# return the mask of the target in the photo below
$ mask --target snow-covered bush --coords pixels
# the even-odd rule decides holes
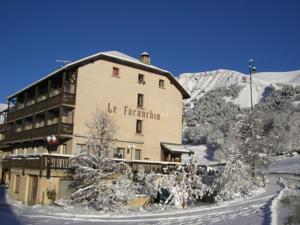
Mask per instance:
[[[137,172],[133,173],[133,184],[137,194],[151,196],[154,200],[157,196],[157,192],[158,193],[156,189],[156,185],[158,174],[154,173],[155,172],[147,173],[146,173],[144,168],[140,168]]]
[[[211,183],[208,179],[204,180],[207,175],[206,172],[208,172],[197,163],[191,159],[186,165],[183,165],[176,170],[172,171],[168,174],[156,174],[155,180],[153,188],[158,193],[155,200],[161,204],[168,205],[174,205],[179,208],[184,208],[195,203],[203,198],[203,196],[208,195],[212,192]]]
[[[126,206],[126,203],[134,196],[134,191],[132,188],[131,170],[124,162],[116,162],[108,158],[101,158],[90,153],[83,153],[71,159],[71,165],[74,170],[73,180],[74,179],[73,185],[76,190],[71,197],[71,203],[76,204],[84,204],[96,208],[97,210],[112,211],[118,210]]]

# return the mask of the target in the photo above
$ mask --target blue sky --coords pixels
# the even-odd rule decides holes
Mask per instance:
[[[108,1],[100,0],[71,1],[57,0],[46,1],[32,0],[0,0],[0,60],[1,64],[0,81],[0,102],[4,102],[7,96],[61,66],[54,61],[58,59],[75,60],[100,51],[117,50],[138,58],[141,52],[146,51],[150,53],[153,64],[168,70],[175,75],[185,72],[193,72],[204,71],[222,68],[236,70],[247,74],[247,66],[249,58],[255,58],[258,71],[287,71],[300,69],[300,0],[254,0],[250,1],[238,0],[184,0],[180,1],[170,0],[153,0],[149,1],[133,0],[112,0]]]

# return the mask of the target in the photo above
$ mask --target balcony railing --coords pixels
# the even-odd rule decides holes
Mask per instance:
[[[5,142],[4,140],[0,140],[0,150],[4,150],[8,148],[9,147]]]
[[[25,116],[28,115],[45,110],[45,109],[54,107],[59,105],[62,104],[74,105],[75,103],[75,94],[65,93],[61,93],[54,96],[47,98],[42,101],[38,101],[33,104],[32,104],[21,109],[17,109],[11,110],[8,113],[7,117],[7,121],[11,121]]]
[[[2,169],[7,170],[14,168],[18,168],[22,169],[24,175],[26,169],[34,169],[40,171],[40,176],[45,175],[50,177],[52,172],[56,171],[60,171],[65,172],[69,175],[72,175],[73,170],[70,166],[70,156],[45,154],[41,155],[35,155],[20,155],[12,156],[9,158],[4,158],[2,162]],[[127,164],[136,173],[140,168],[144,168],[146,173],[154,172],[159,173],[167,173],[175,169],[177,169],[180,164],[176,163],[165,162],[153,161],[142,161],[134,160],[136,161],[120,160],[114,160],[118,162],[123,162]],[[44,170],[47,173],[43,173]]]
[[[63,175],[70,176],[74,173],[74,169],[70,167],[70,155],[66,155],[42,154],[40,155],[34,154],[32,155],[18,155],[9,157],[2,160],[2,170],[9,170],[12,168],[18,168],[22,169],[23,176],[27,169],[34,170],[39,170],[39,176],[45,176],[49,178],[53,172],[63,172]],[[131,168],[133,172],[137,172],[139,169],[144,168],[145,172],[148,173],[153,172],[157,173],[166,174],[177,169],[183,164],[179,163],[168,162],[154,161],[145,161],[133,160],[133,161],[118,159],[114,160],[118,162],[123,162]],[[224,167],[224,164],[216,164],[214,165],[210,165],[211,169],[217,171],[218,168]],[[199,165],[199,172],[203,172],[208,171],[208,166],[204,165]]]
[[[24,130],[20,132],[14,132],[6,133],[5,142],[8,143],[19,141],[28,140],[43,139],[47,136],[52,135],[62,136],[67,135],[72,135],[73,131],[73,124],[69,124],[63,123],[59,124],[58,122],[58,124],[54,124],[42,127],[30,129],[31,130]]]
[[[65,172],[66,175],[70,174],[71,170],[69,166],[69,156],[59,155],[50,155],[46,154],[48,155],[25,155],[13,156],[9,158],[4,158],[2,161],[2,169],[5,170],[9,170],[12,168],[17,168],[22,169],[23,176],[25,174],[25,170],[29,169],[32,170],[39,170],[39,174],[41,178],[41,176],[45,176],[49,177],[51,176],[51,172],[58,171]]]

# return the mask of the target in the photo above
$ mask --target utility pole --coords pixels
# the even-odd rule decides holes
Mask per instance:
[[[252,74],[256,72],[255,60],[254,59],[250,59],[249,62],[249,66],[247,67],[249,67],[250,83],[250,93],[251,107],[251,111],[253,111],[253,103],[252,88]]]
[[[251,138],[254,139],[254,132],[253,127],[254,129],[253,116],[253,104],[252,87],[252,74],[256,72],[255,60],[250,58],[248,66],[249,67],[250,83],[250,92],[251,108],[250,118],[251,122]],[[256,165],[255,167],[255,162],[253,159],[252,164],[252,177],[255,177],[255,171]],[[251,150],[252,152],[252,149]]]

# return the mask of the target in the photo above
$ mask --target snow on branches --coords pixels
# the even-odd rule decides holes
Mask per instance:
[[[74,170],[73,181],[74,179],[73,185],[76,190],[71,197],[71,202],[74,204],[84,204],[96,208],[97,210],[110,211],[114,211],[123,208],[132,197],[134,193],[132,186],[132,173],[128,165],[122,162],[117,162],[110,157],[111,148],[110,148],[115,132],[115,127],[111,118],[105,113],[97,111],[94,115],[93,119],[88,123],[89,132],[89,136],[86,148],[82,153],[75,157],[71,158],[71,166]]]
[[[236,160],[228,161],[223,172],[221,176],[216,179],[213,186],[217,193],[216,200],[219,201],[235,199],[235,198],[249,195],[253,189],[253,184],[250,175],[251,167],[240,160]]]

